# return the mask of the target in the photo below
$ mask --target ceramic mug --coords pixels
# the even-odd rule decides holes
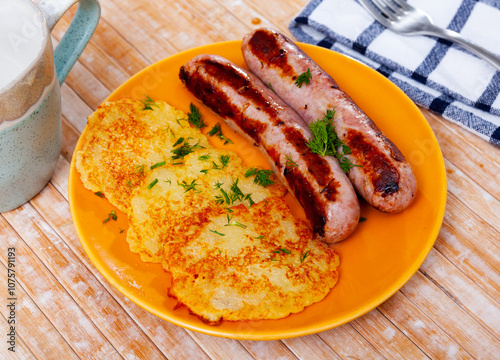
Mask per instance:
[[[100,7],[97,0],[6,0],[0,0],[0,212],[9,211],[27,202],[42,190],[51,178],[54,172],[61,148],[62,136],[60,86],[82,52],[96,28],[100,15]],[[51,42],[50,33],[63,14],[78,1],[78,7],[74,17],[65,34],[54,51]]]

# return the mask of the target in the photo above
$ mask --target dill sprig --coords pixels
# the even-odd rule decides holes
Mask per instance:
[[[207,133],[210,136],[215,136],[224,141],[224,145],[229,143],[233,144],[233,141],[223,135],[219,121],[218,123],[214,125],[212,129]]]
[[[285,166],[288,167],[292,167],[290,168],[296,167],[299,165],[292,159],[290,154],[288,154],[286,155],[286,159]]]
[[[340,166],[345,173],[348,173],[351,168],[355,166],[362,166],[353,164],[345,155],[351,154],[350,148],[338,137],[333,124],[333,120],[335,112],[334,110],[327,110],[327,111],[324,117],[313,122],[309,126],[313,136],[307,144],[311,151],[322,156],[334,156],[339,162]]]
[[[158,104],[150,97],[146,95],[145,94],[145,98],[142,100],[141,101],[143,104],[143,109],[141,110],[153,110],[153,106],[159,108]]]
[[[202,118],[202,116],[198,108],[192,103],[190,105],[190,111],[188,114],[188,122],[195,126],[196,130],[207,126]]]
[[[251,197],[251,194],[244,194],[238,185],[239,179],[237,178],[232,181],[229,192],[222,188],[223,183],[217,182],[214,187],[219,190],[221,194],[215,196],[215,202],[221,205],[225,203],[228,205],[231,205],[238,201],[248,201],[251,207],[254,203]]]
[[[304,82],[307,86],[312,78],[312,75],[309,68],[308,67],[307,71],[299,75],[295,81],[295,83],[300,89]]]
[[[183,192],[187,192],[191,190],[192,190],[196,193],[200,193],[201,191],[195,188],[199,184],[196,184],[196,179],[195,179],[190,183],[188,184],[184,179],[181,184],[179,181],[177,182],[179,186],[183,187],[185,191]]]
[[[193,145],[189,144],[188,139],[183,139],[185,138],[181,137],[174,143],[173,147],[175,148],[170,151],[174,154],[172,157],[173,160],[182,159],[182,158],[200,148],[205,148],[197,143]]]
[[[264,187],[274,184],[274,182],[271,177],[274,171],[270,170],[266,170],[254,168],[251,168],[246,171],[245,176],[246,177],[255,176],[254,181],[254,183],[258,184]]]

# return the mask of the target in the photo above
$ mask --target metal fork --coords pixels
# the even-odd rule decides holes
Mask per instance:
[[[390,30],[403,35],[430,35],[449,40],[457,43],[487,61],[500,71],[500,59],[495,54],[476,44],[464,38],[458,33],[454,31],[436,26],[430,16],[422,10],[413,7],[403,0],[358,0],[363,7],[378,21]]]

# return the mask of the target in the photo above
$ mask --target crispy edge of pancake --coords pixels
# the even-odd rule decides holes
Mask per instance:
[[[164,101],[156,101],[150,110],[145,110],[144,102],[138,100],[122,99],[117,101],[104,103],[89,117],[88,121],[84,146],[76,155],[76,168],[85,187],[94,192],[101,191],[108,200],[122,212],[128,213],[131,195],[134,189],[143,182],[150,167],[155,164],[163,161],[170,163],[175,161],[172,154],[173,146],[180,137],[185,138],[191,146],[195,144],[207,148],[211,147],[206,137],[188,124],[186,113],[174,108]]]
[[[233,208],[232,215],[250,228],[247,236],[255,243],[253,247],[242,250],[241,254],[232,257],[226,255],[226,248],[222,245],[223,237],[220,236],[221,243],[209,249],[205,257],[191,262],[185,247],[200,239],[186,239],[184,243],[180,242],[166,254],[164,267],[169,269],[173,279],[169,294],[190,310],[194,314],[207,323],[215,325],[224,319],[229,321],[271,319],[277,319],[302,311],[305,307],[322,300],[338,282],[339,255],[316,240],[305,222],[301,220],[293,218],[283,198],[270,198],[247,209],[241,206]],[[213,218],[204,224],[205,230],[194,236],[206,236],[207,231],[227,232],[227,228],[214,226]],[[278,229],[281,221],[291,221],[295,237],[283,233],[283,229]],[[273,279],[284,283],[283,287],[277,286]],[[288,249],[290,253],[280,252],[279,249]],[[258,239],[259,234],[264,234],[264,239]],[[274,217],[270,220],[269,213],[274,213]],[[260,241],[264,246],[257,246]],[[308,255],[301,259],[308,250]],[[237,237],[231,241],[239,241]],[[251,224],[252,219],[258,220]],[[221,214],[222,219],[227,214]]]

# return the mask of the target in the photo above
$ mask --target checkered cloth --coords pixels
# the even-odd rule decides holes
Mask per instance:
[[[495,70],[490,64],[451,42],[427,36],[404,36],[393,33],[376,21],[354,0],[313,0],[291,21],[290,28],[293,35],[300,41],[319,45],[347,55],[360,61],[377,70],[398,86],[416,103],[468,129],[474,133],[494,144],[500,146],[500,72]],[[426,0],[410,0],[409,3],[427,12],[437,25],[459,32],[465,37],[495,53],[500,55],[500,0],[448,0],[444,1]]]

